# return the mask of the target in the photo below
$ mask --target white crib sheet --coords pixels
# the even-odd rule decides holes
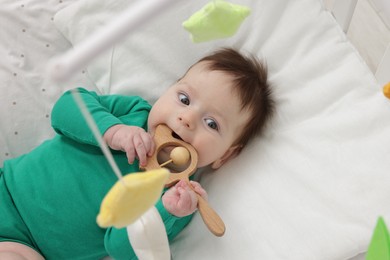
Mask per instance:
[[[66,51],[71,45],[56,29],[53,22],[55,13],[71,3],[75,0],[40,1],[36,0],[28,0],[18,1],[6,0],[1,2],[0,15],[0,22],[1,26],[0,35],[0,116],[1,120],[0,131],[0,168],[4,160],[23,154],[54,134],[50,126],[50,117],[52,105],[65,89],[74,88],[76,84],[85,86],[90,89],[94,89],[93,83],[89,81],[84,72],[77,73],[69,82],[63,84],[53,83],[48,80],[46,66],[52,57]]]

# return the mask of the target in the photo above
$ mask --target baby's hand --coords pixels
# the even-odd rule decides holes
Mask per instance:
[[[115,150],[120,150],[126,152],[129,164],[133,163],[135,158],[138,158],[141,166],[146,166],[147,160],[147,156],[151,156],[154,152],[155,146],[152,136],[148,133],[142,128],[134,126],[122,125],[115,125],[111,127],[106,131],[104,135],[104,139],[107,143],[109,147]]]
[[[196,210],[198,202],[197,196],[196,196],[195,192],[207,201],[207,194],[205,190],[201,186],[198,182],[191,181],[190,183],[194,190],[192,190],[189,186],[185,180],[181,180],[174,186],[167,191],[165,193],[162,198],[163,205],[168,212],[178,217],[183,217],[192,214]]]

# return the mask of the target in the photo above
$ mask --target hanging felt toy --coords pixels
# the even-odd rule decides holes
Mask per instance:
[[[182,24],[184,28],[191,33],[191,38],[193,42],[197,43],[222,38],[226,38],[234,35],[239,28],[244,19],[250,14],[250,9],[247,7],[230,3],[222,0],[214,0],[206,5]]]
[[[383,218],[379,217],[377,222],[366,256],[366,260],[390,260],[390,236]]]
[[[386,84],[383,88],[383,93],[386,97],[390,99],[390,82]]]
[[[99,214],[97,218],[97,222],[100,227],[108,227],[113,226],[117,228],[125,227],[134,222],[145,213],[148,209],[154,205],[161,196],[161,192],[170,173],[167,169],[162,168],[140,173],[135,173],[124,176],[121,180],[116,183],[107,194],[102,202]]]

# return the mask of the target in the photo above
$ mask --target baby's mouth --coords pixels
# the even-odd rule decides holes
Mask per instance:
[[[177,133],[172,131],[172,137],[173,137],[182,141],[184,140],[177,134]]]
[[[174,148],[178,146],[176,145],[167,145],[169,146],[164,146],[162,150],[165,154],[169,155]],[[172,134],[171,134],[173,138],[178,139],[176,140],[184,141],[176,132],[172,131]]]

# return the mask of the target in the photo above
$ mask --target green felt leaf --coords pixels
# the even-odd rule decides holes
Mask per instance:
[[[234,4],[221,0],[216,0],[205,5],[202,9],[195,13],[187,20],[183,23],[183,27],[190,32],[192,41],[197,43],[216,39],[229,37],[235,34],[243,21],[250,13],[250,9],[244,6]]]
[[[366,255],[366,260],[390,260],[390,239],[389,232],[382,217],[381,216],[378,220]]]

